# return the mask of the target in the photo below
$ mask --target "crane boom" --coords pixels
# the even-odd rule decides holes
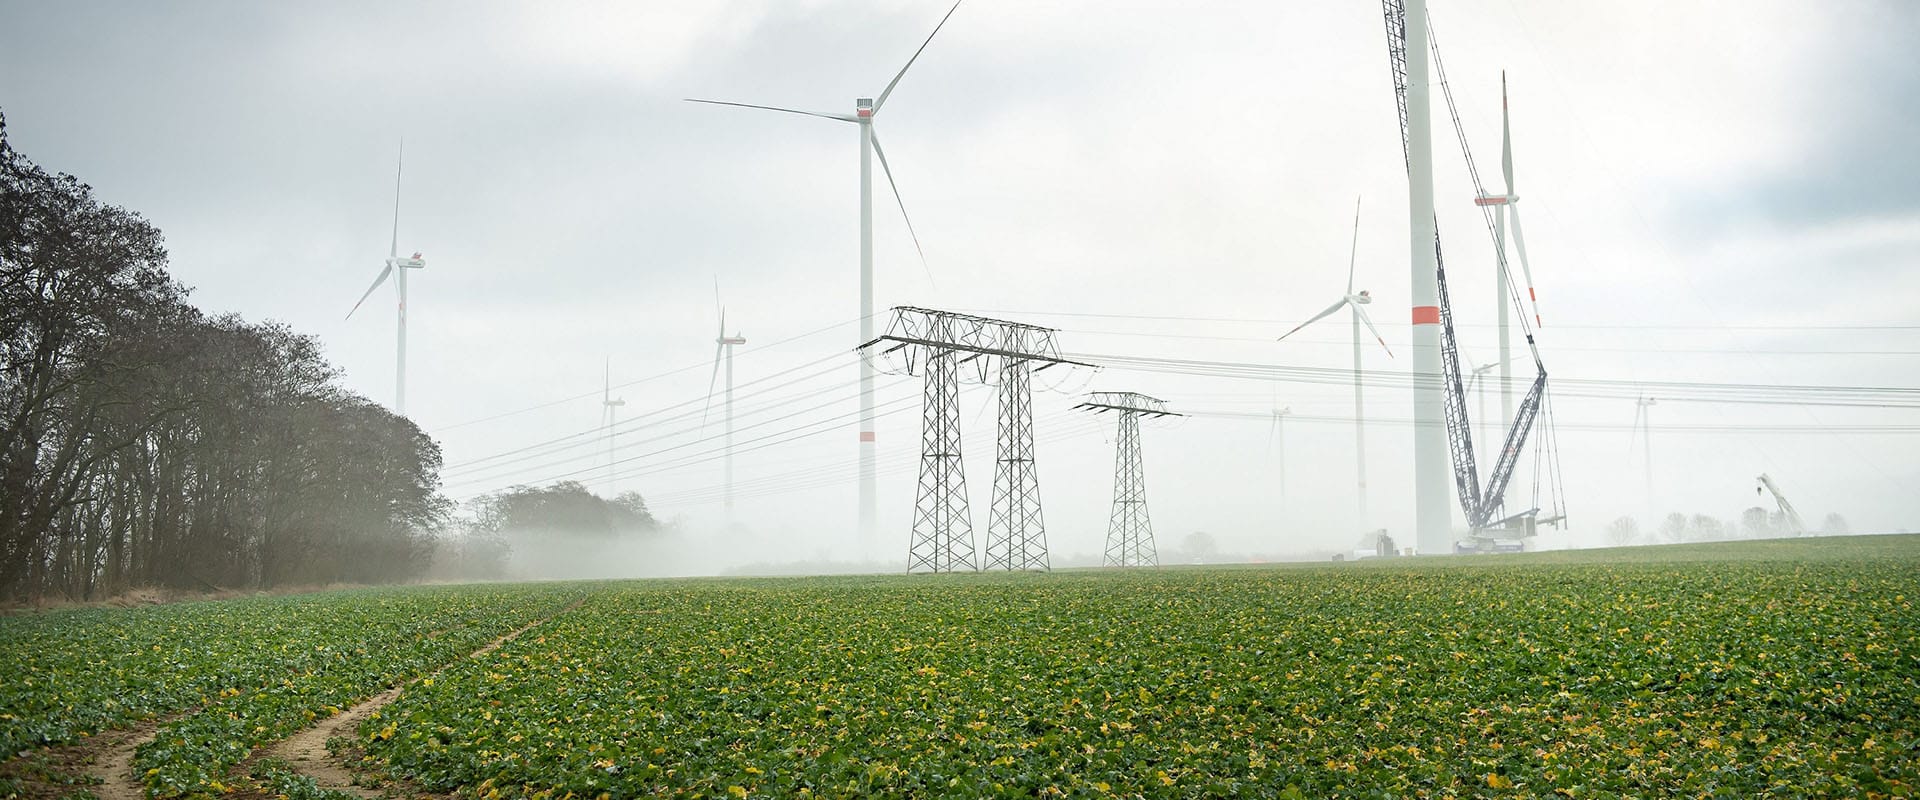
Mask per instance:
[[[1462,510],[1470,527],[1477,531],[1492,527],[1502,519],[1505,492],[1543,402],[1548,377],[1530,329],[1524,335],[1534,357],[1537,375],[1520,405],[1505,438],[1503,448],[1484,489],[1480,484],[1465,396],[1445,274],[1444,261],[1437,223],[1434,244],[1441,332],[1444,415],[1455,482]],[[1405,6],[1403,0],[1382,0],[1405,162],[1410,172],[1410,145],[1408,139],[1408,55],[1406,43]],[[1464,151],[1467,143],[1449,89],[1445,92]],[[1445,88],[1444,71],[1439,75]]]
[[[1791,503],[1767,474],[1763,473],[1756,478],[1759,484],[1755,491],[1762,487],[1773,496],[1782,515],[1793,528],[1793,534],[1797,536],[1804,534],[1807,530],[1804,522]]]

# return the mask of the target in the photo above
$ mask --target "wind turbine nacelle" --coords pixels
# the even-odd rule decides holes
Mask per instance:
[[[401,268],[422,269],[427,265],[420,253],[415,253],[412,257],[391,259],[393,266]]]
[[[716,340],[718,344],[725,345],[744,345],[748,341],[743,337],[737,335],[729,337],[721,337]]]
[[[1476,206],[1500,206],[1507,205],[1518,199],[1516,196],[1506,195],[1495,196],[1487,195],[1480,195],[1475,198],[1474,202]]]
[[[856,100],[856,113],[859,118],[870,118],[874,115],[873,100],[868,98],[861,98]]]
[[[1352,302],[1359,304],[1370,304],[1372,299],[1369,290],[1361,290],[1350,298]]]

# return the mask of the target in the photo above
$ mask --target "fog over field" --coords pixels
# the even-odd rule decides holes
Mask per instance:
[[[863,542],[856,528],[858,128],[834,120],[683,102],[707,97],[844,115],[884,90],[949,7],[906,0],[537,4],[0,3],[0,106],[11,147],[153,222],[194,305],[315,335],[345,388],[390,407],[395,397],[393,284],[381,285],[349,319],[393,241],[395,159],[405,146],[397,252],[427,261],[408,276],[407,415],[443,449],[442,493],[461,505],[508,488],[575,481],[603,499],[637,491],[658,527],[622,540],[520,539],[506,577],[544,578],[903,569],[912,527],[921,436],[920,378],[882,375],[878,384],[879,533]],[[1145,478],[1162,561],[1326,559],[1377,529],[1414,544],[1408,194],[1380,8],[1373,4],[965,1],[898,84],[877,124],[899,200],[875,165],[874,307],[921,306],[1056,327],[1063,354],[1105,367],[1035,374],[1036,461],[1054,565],[1099,563],[1112,511],[1115,418],[1074,409],[1090,391],[1141,391],[1182,414],[1142,425]],[[1920,530],[1920,154],[1919,5],[1890,1],[1553,4],[1434,0],[1431,22],[1484,189],[1499,193],[1502,71],[1551,402],[1516,469],[1508,505],[1566,514],[1566,529],[1543,528],[1534,549],[1784,534],[1755,476],[1769,474],[1814,532]],[[1494,254],[1443,98],[1435,92],[1433,137],[1438,215],[1457,332],[1468,369],[1495,361]],[[1344,311],[1275,341],[1341,296],[1349,256],[1383,342],[1364,341],[1367,510],[1357,511],[1351,343]],[[984,546],[994,485],[995,387],[968,384],[958,396],[972,529]],[[1500,387],[1492,374],[1469,396],[1483,477],[1494,458]],[[724,368],[715,366],[716,332],[745,337],[733,350],[733,505],[725,504]],[[1534,370],[1516,331],[1515,400]],[[619,398],[609,443],[602,402]]]

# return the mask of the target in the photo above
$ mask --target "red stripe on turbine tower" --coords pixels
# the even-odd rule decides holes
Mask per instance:
[[[861,431],[859,435],[859,441],[866,442],[871,442],[875,441],[875,433],[871,431]]]
[[[1412,323],[1416,325],[1423,324],[1438,324],[1440,316],[1438,306],[1413,306],[1412,311]]]

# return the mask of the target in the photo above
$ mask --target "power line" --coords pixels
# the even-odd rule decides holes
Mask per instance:
[[[552,450],[541,453],[534,453],[534,457],[593,443],[606,434],[605,428],[596,427],[449,465],[446,470],[450,472],[459,472],[482,467],[488,462],[519,455],[545,447],[554,446]],[[702,402],[702,398],[695,398],[664,406],[623,420],[615,430],[618,435],[622,426],[629,431],[642,426],[682,420],[695,416],[693,410],[663,419],[659,416],[675,409],[687,408]],[[751,386],[824,364],[844,361],[848,356],[844,352],[831,355],[749,381],[744,386]],[[843,364],[834,363],[824,369],[820,369],[803,376],[747,393],[750,398],[799,384],[838,370]],[[509,459],[506,463],[525,459]]]
[[[1550,349],[1555,351],[1588,352],[1713,354],[1718,355],[1747,354],[1823,356],[1851,355],[1918,356],[1920,350],[1767,350],[1712,348],[1643,348],[1570,346],[1557,344]],[[1227,336],[1200,334],[1183,334],[1140,331],[1121,331],[1075,328],[1064,328],[1064,332],[1088,335],[1121,336],[1149,338],[1241,342],[1272,344],[1276,339],[1271,336]],[[1351,341],[1303,338],[1290,340],[1298,343],[1348,347]],[[1393,344],[1403,347],[1411,347],[1406,340],[1396,340]]]
[[[643,476],[667,469],[675,469],[724,457],[725,446],[682,456],[659,465],[642,467],[634,464],[642,459],[713,441],[721,437],[715,434],[619,459],[614,463],[630,465],[626,470],[613,472],[611,476],[615,480]],[[752,444],[802,431],[797,435],[753,447],[733,447],[733,453],[749,452],[827,432],[845,419],[858,417],[860,411],[856,410],[786,428],[747,440],[742,444]],[[565,479],[603,468],[597,465],[589,467],[551,474],[540,478],[513,482],[519,485],[546,483]],[[750,426],[757,427],[791,418],[804,413],[847,401],[845,396]],[[893,405],[900,406],[874,414],[876,418],[901,412],[911,406],[903,405],[917,398],[907,396],[879,404],[876,408]],[[471,486],[490,482],[499,483],[506,476],[468,480],[458,485]],[[671,435],[630,443],[627,447],[676,437]],[[829,426],[810,431],[805,429]]]
[[[1880,408],[1920,408],[1920,388],[1768,384],[1743,384],[1698,382],[1560,378],[1556,395],[1618,400],[1655,392],[1662,400],[1773,405],[1817,405]],[[1322,384],[1343,384],[1352,381],[1353,370],[1189,359],[1093,354],[1069,354],[1114,369],[1188,375],[1206,377]],[[1376,386],[1410,387],[1419,382],[1442,380],[1440,375],[1366,370],[1361,372],[1362,380]]]
[[[1553,329],[1612,330],[1812,330],[1857,331],[1882,330],[1920,330],[1920,324],[1870,323],[1839,325],[1796,325],[1790,324],[1706,325],[1615,323],[1611,324],[1556,324]],[[1056,317],[1097,318],[1197,322],[1217,322],[1259,324],[1281,326],[1298,323],[1299,319],[1286,319],[1243,317],[1213,317],[1170,315],[1153,315],[1029,310],[1023,311],[1009,310],[965,309],[971,313]],[[1456,327],[1498,327],[1493,323],[1456,323]]]
[[[628,464],[643,458],[692,446],[720,438],[719,434],[694,439],[690,441],[615,460],[613,465]],[[837,396],[828,401],[746,426],[750,429],[778,422],[834,405],[846,402],[850,398]],[[542,483],[573,477],[603,468],[596,465],[560,472],[532,482]],[[623,444],[623,449],[638,445],[664,441],[685,435],[686,431],[679,431]],[[505,476],[496,476],[488,478],[474,478],[458,482],[454,485],[469,486],[502,480]],[[559,467],[576,459],[568,459],[531,467],[521,472]],[[858,410],[828,418],[827,423],[858,414]],[[780,431],[746,441],[750,443],[781,435]],[[617,480],[628,475],[616,471],[610,471],[610,477]]]
[[[1729,424],[1671,424],[1650,426],[1649,431],[1682,434],[1844,434],[1867,435],[1907,435],[1920,434],[1920,425],[1871,425]],[[1574,423],[1558,422],[1556,426],[1570,430],[1593,432],[1633,432],[1643,429],[1640,425],[1611,423]],[[1241,419],[1271,422],[1271,412],[1204,410],[1190,413],[1196,418]],[[1356,418],[1339,415],[1305,415],[1294,413],[1287,416],[1288,421],[1298,420],[1334,424],[1353,424]],[[1380,420],[1388,424],[1411,426],[1417,423],[1413,419],[1399,418]],[[1368,417],[1367,424],[1373,424],[1376,418]]]
[[[761,476],[750,480],[752,486],[735,497],[764,497],[835,485],[845,481],[857,473],[857,465],[836,465],[819,469],[801,469]],[[720,502],[723,496],[721,486],[703,486],[695,488],[660,494],[648,499],[649,505],[655,507],[705,505]],[[1096,421],[1072,420],[1076,423],[1035,436],[1038,443],[1053,443],[1102,432],[1107,426]],[[877,474],[887,477],[908,474],[918,466],[912,459],[903,455],[884,459],[887,463]],[[975,433],[967,437],[970,449],[988,445],[993,440],[988,435]]]
[[[600,393],[589,392],[531,406],[434,428],[430,433],[439,433],[544,409],[592,397]],[[794,336],[772,342],[744,351],[740,354],[751,354],[813,336],[859,322],[857,318],[852,320],[843,321]],[[700,362],[613,386],[612,389],[620,389],[638,385],[711,365],[709,362]]]

